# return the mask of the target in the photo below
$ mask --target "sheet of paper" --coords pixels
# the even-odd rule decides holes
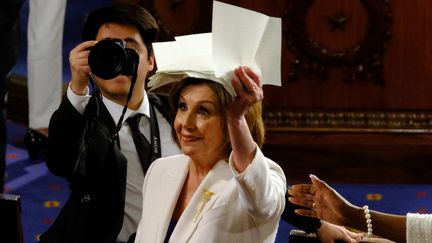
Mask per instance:
[[[206,71],[213,70],[212,47],[212,37],[211,33],[206,33],[202,34],[197,34],[177,37],[175,41],[153,43],[153,47],[158,68],[158,72],[163,71],[191,70],[200,71]]]
[[[260,67],[262,72],[261,79],[267,84],[281,86],[281,50],[282,42],[281,19],[279,18],[270,17],[266,30],[265,30],[258,49],[255,56],[256,65]]]
[[[216,77],[222,77],[240,65],[245,65],[250,67],[262,77],[263,84],[281,85],[281,79],[280,75],[281,71],[281,22],[280,18],[273,18],[258,12],[216,1],[214,1],[213,8],[212,32],[213,34],[213,59],[215,67],[215,73]]]
[[[151,77],[148,85],[152,90],[168,83],[177,81],[186,77],[206,78],[221,83],[231,95],[235,95],[231,82],[233,70],[237,67],[242,65],[250,67],[260,76],[264,84],[281,85],[281,19],[270,17],[260,13],[235,6],[215,1],[213,9],[213,20],[212,33],[196,34],[176,37],[175,41],[152,43],[158,69],[155,75]]]

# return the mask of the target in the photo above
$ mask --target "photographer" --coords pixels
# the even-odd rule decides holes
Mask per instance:
[[[142,185],[146,170],[151,162],[158,157],[177,154],[181,151],[171,139],[168,107],[164,106],[166,97],[145,93],[146,74],[154,68],[154,58],[151,44],[155,39],[158,28],[155,20],[144,8],[133,5],[105,7],[94,11],[89,14],[83,26],[83,37],[85,41],[74,48],[70,53],[71,81],[65,97],[50,121],[47,160],[47,165],[51,172],[66,179],[70,184],[70,196],[53,225],[41,237],[41,242],[127,242],[136,230],[141,216],[142,198]],[[88,85],[94,81],[97,86],[90,90]],[[144,145],[138,143],[143,134],[145,138]],[[133,126],[133,118],[138,122],[138,127]],[[141,135],[136,135],[135,131],[140,131]]]

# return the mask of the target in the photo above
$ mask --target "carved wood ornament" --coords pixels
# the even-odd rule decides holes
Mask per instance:
[[[327,48],[318,40],[312,38],[307,29],[307,23],[306,19],[310,9],[317,0],[287,0],[287,4],[283,20],[283,33],[288,47],[294,55],[295,60],[291,62],[289,69],[288,81],[296,81],[301,75],[321,80],[326,80],[329,75],[329,70],[335,68],[341,68],[343,72],[343,76],[344,82],[350,83],[356,81],[372,80],[377,84],[384,85],[384,80],[382,70],[382,57],[384,53],[391,34],[390,30],[392,19],[389,0],[359,0],[367,13],[368,22],[364,37],[357,41],[353,47],[346,48],[341,51],[332,51]],[[328,22],[330,31],[345,31],[351,18],[342,11],[336,9],[333,14],[328,16],[323,20]]]
[[[212,5],[213,1],[211,0],[156,0],[150,1],[140,0],[140,4],[150,11],[157,21],[160,28],[159,37],[159,41],[167,41],[174,40],[174,37],[180,35],[185,35],[189,34],[211,32]]]

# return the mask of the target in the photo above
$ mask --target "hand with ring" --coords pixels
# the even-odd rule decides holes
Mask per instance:
[[[246,67],[237,67],[234,71],[236,78],[231,80],[232,85],[237,95],[228,106],[227,111],[228,118],[235,120],[241,119],[249,109],[251,107],[255,104],[261,101],[264,97],[262,86],[262,82],[259,76],[255,73],[250,68]]]
[[[348,202],[348,201],[327,184],[313,175],[309,175],[313,184],[300,184],[291,186],[291,188],[287,192],[292,196],[288,199],[294,204],[304,207],[304,209],[297,209],[295,212],[300,215],[318,218],[338,225],[346,225],[349,219],[345,218],[347,214],[348,210],[355,210],[357,207]]]

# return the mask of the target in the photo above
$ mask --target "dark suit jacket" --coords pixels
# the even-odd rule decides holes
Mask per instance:
[[[0,4],[0,70],[0,78],[3,79],[6,74],[10,72],[10,68],[11,69],[15,63],[19,53],[20,43],[19,13],[22,6],[25,0],[2,0]]]
[[[115,124],[99,96],[95,93],[87,106],[85,116],[78,113],[67,98],[64,98],[59,108],[52,116],[49,127],[49,146],[46,163],[50,171],[56,175],[66,178],[69,182],[71,192],[70,196],[53,225],[41,237],[41,242],[115,242],[122,226],[124,211],[126,176],[126,170],[127,162],[117,146],[113,145],[113,136],[115,129]],[[89,131],[85,132],[88,144],[85,154],[81,151],[86,147],[80,145],[87,121],[94,119],[94,132],[88,137]],[[150,104],[160,103],[158,96],[149,94]],[[79,153],[83,155],[81,163],[77,165]],[[167,113],[158,109],[163,114]]]
[[[24,1],[25,0],[2,0],[0,3],[0,193],[3,193],[5,169],[5,161],[7,139],[6,120],[3,112],[6,107],[5,106],[4,98],[7,92],[8,73],[10,72],[17,59],[20,45],[19,18],[19,12]]]
[[[294,210],[296,209],[303,208],[300,206],[295,205],[288,200],[289,195],[287,192],[286,197],[286,203],[284,211],[281,217],[284,220],[297,228],[298,228],[308,233],[313,233],[317,231],[321,225],[321,221],[318,219],[309,217],[301,216],[295,213]]]

